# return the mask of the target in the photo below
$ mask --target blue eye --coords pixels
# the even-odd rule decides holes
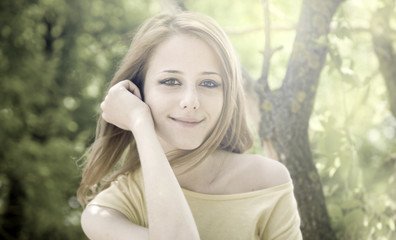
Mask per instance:
[[[213,80],[205,80],[201,82],[200,85],[201,86],[208,88],[216,88],[220,86],[220,84]]]
[[[182,84],[175,78],[166,78],[168,79],[161,80],[159,83],[167,86],[179,86]]]

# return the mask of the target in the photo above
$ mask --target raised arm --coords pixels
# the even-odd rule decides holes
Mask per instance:
[[[141,100],[139,89],[129,80],[125,80],[113,86],[110,90],[104,101],[101,105],[103,112],[102,116],[104,120],[117,126],[123,129],[132,131],[136,141],[142,168],[149,225],[149,235],[150,239],[199,239],[199,234],[190,209],[179,184],[166,156],[158,140],[155,130],[149,107]],[[98,215],[102,220],[113,221],[114,218],[123,223],[125,219],[121,220],[118,212],[110,211],[106,208],[107,218]],[[95,210],[90,207],[87,211],[88,220],[92,214],[88,214],[88,211]],[[125,231],[129,234],[134,234],[135,230],[131,232]],[[120,224],[128,228],[129,224]]]

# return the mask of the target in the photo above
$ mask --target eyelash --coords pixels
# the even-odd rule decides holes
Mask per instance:
[[[179,86],[182,84],[175,78],[168,78],[163,80],[162,80],[158,83],[168,86],[173,86],[177,85]],[[172,82],[174,83],[171,83]]]
[[[201,85],[199,86],[203,86],[209,88],[216,88],[220,86],[220,84],[212,80],[205,80],[199,84]]]
[[[168,78],[163,80],[162,80],[158,83],[168,86],[180,86],[182,85],[179,80],[178,80],[175,78]],[[198,85],[208,88],[216,88],[220,86],[220,84],[213,80],[204,80]]]

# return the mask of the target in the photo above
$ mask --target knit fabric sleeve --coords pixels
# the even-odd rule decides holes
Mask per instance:
[[[112,182],[111,186],[98,194],[88,205],[96,205],[113,209],[118,211],[123,214],[132,222],[136,224],[144,227],[148,227],[148,222],[145,202],[144,197],[144,192],[143,179],[141,173],[142,172],[138,170],[133,173],[129,173],[124,175],[119,176],[116,180]]]
[[[293,192],[292,186],[288,191],[281,195],[278,195],[279,199],[275,200],[273,199],[275,203],[271,209],[270,213],[266,212],[267,216],[262,218],[260,222],[262,228],[261,235],[260,239],[283,240],[298,240],[302,239],[300,227],[300,219],[299,215],[296,201]]]

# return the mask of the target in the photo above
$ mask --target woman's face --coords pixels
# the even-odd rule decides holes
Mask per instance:
[[[157,134],[160,142],[165,152],[178,149],[189,150],[199,147],[214,127],[220,116],[223,104],[223,80],[221,74],[221,69],[215,55],[210,47],[203,41],[195,37],[183,34],[179,34],[171,37],[157,47],[150,59],[146,75],[144,86],[144,90],[145,102],[150,106]]]

